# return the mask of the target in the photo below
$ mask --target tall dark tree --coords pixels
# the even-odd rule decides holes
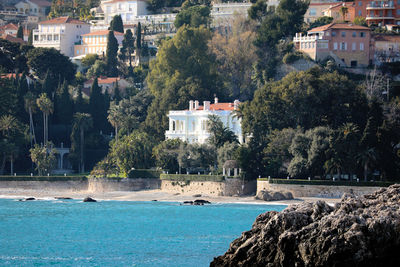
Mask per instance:
[[[30,30],[28,38],[28,44],[31,45],[33,44],[33,30]]]
[[[22,39],[22,41],[24,37],[23,32],[23,27],[21,26],[19,26],[17,32],[16,37]]]
[[[129,65],[131,68],[132,64],[132,53],[134,52],[134,48],[135,44],[134,45],[135,40],[133,36],[132,31],[129,29],[125,32],[124,39],[122,43],[122,48],[120,49],[120,53],[119,58],[123,61],[125,61],[128,57],[129,61]]]
[[[108,129],[107,124],[107,112],[108,108],[106,104],[105,97],[102,93],[100,88],[98,84],[98,80],[99,79],[95,78],[90,91],[89,108],[89,112],[92,117],[93,121],[94,127],[97,130],[103,130],[101,131]]]
[[[56,119],[59,124],[70,124],[72,120],[73,112],[73,103],[70,94],[68,90],[68,85],[67,81],[64,81],[64,82],[59,89],[56,96],[55,103],[55,111]]]
[[[109,30],[122,33],[124,32],[123,23],[121,16],[122,15],[115,15],[110,23],[110,25]]]
[[[118,61],[117,57],[118,49],[118,42],[114,35],[114,31],[109,31],[108,38],[106,54],[106,63],[108,76],[113,77],[117,77],[118,75],[118,67],[117,69]]]
[[[139,21],[136,31],[136,46],[137,50],[136,54],[138,57],[139,65],[140,63],[140,56],[142,45],[142,31],[141,24]]]

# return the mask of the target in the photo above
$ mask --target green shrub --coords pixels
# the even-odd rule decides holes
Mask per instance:
[[[158,170],[144,169],[137,169],[129,171],[128,176],[128,178],[146,178],[155,179],[159,179],[162,172],[163,171]]]
[[[284,56],[282,60],[284,64],[289,64],[293,63],[298,60],[302,58],[303,58],[302,54],[297,52],[290,52],[288,53]]]
[[[224,181],[224,176],[220,175],[196,175],[178,174],[161,174],[160,177],[161,180],[183,181],[207,181],[220,182]]]
[[[289,179],[278,179],[270,178],[272,179],[264,178],[260,178],[259,181],[269,181],[269,183],[278,184],[286,184],[307,185],[315,185],[336,186],[368,186],[387,187],[395,183],[391,182],[375,181],[368,181],[367,182],[361,181],[360,182],[354,181],[347,181],[319,180],[313,180]]]
[[[87,177],[85,176],[0,176],[0,181],[51,181],[87,181]]]

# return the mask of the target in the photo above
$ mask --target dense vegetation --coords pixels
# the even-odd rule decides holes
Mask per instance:
[[[54,49],[36,48],[0,41],[0,73],[21,73],[10,79],[0,78],[0,155],[1,173],[29,173],[33,171],[43,174],[54,168],[56,157],[54,146],[64,145],[71,148],[69,159],[77,173],[92,170],[92,174],[98,176],[132,176],[135,169],[159,168],[171,173],[211,173],[219,175],[226,160],[236,160],[246,178],[253,179],[260,176],[308,178],[323,178],[327,177],[371,179],[394,180],[400,178],[400,100],[394,86],[387,95],[387,82],[397,70],[387,65],[384,76],[373,71],[366,77],[355,76],[337,69],[331,60],[303,72],[291,73],[282,79],[275,80],[277,68],[280,64],[290,63],[305,57],[294,51],[291,39],[294,33],[307,28],[302,19],[309,3],[298,0],[282,0],[276,9],[269,8],[265,1],[253,1],[248,20],[237,15],[230,28],[210,28],[210,1],[149,1],[156,10],[173,6],[182,6],[175,22],[177,33],[173,38],[159,37],[157,57],[148,63],[152,53],[144,40],[147,28],[139,24],[134,31],[125,31],[122,48],[118,49],[114,33],[124,31],[120,16],[116,16],[111,23],[106,56],[88,55],[82,60],[83,70],[77,72],[74,64]],[[235,135],[215,116],[209,117],[210,138],[206,144],[188,144],[179,140],[163,140],[168,124],[167,112],[172,109],[186,109],[189,100],[211,100],[215,95],[223,102],[239,99],[243,102],[234,115],[241,118],[246,144],[239,144]],[[133,86],[121,90],[118,84],[110,90],[102,90],[97,80],[102,75],[112,77],[119,76],[131,82]],[[30,70],[35,81],[28,83],[26,75]],[[312,26],[327,22],[330,18],[322,18]],[[82,88],[90,82],[90,90]]]

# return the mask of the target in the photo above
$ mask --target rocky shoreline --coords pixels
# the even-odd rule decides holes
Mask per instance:
[[[339,203],[332,207],[322,200],[314,203],[304,203],[291,205],[282,212],[268,212],[258,216],[250,231],[244,232],[241,237],[233,241],[225,254],[216,258],[211,262],[210,266],[344,266],[400,266],[400,185],[398,184],[376,191],[375,193],[359,197],[352,195],[344,195]]]

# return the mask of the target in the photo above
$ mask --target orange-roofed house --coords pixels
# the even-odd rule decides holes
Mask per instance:
[[[98,84],[101,89],[103,94],[107,91],[108,95],[114,96],[115,90],[114,90],[118,82],[118,87],[121,95],[125,95],[127,87],[131,87],[132,85],[131,83],[124,79],[119,77],[112,77],[100,76],[98,79]],[[88,97],[90,96],[90,90],[94,80],[90,79],[84,83],[83,93]]]
[[[108,38],[109,30],[104,30],[100,31],[96,31],[85,34],[82,35],[82,39],[80,43],[74,46],[74,56],[84,56],[88,54],[106,55],[106,53]],[[124,37],[124,34],[119,32],[114,32],[114,35],[118,42],[118,45],[122,45],[122,41]]]
[[[58,50],[66,56],[70,57],[74,57],[74,45],[81,42],[81,35],[85,34],[90,32],[90,26],[88,23],[75,19],[66,16],[40,22],[37,29],[33,31],[33,46],[37,47],[54,48]]]
[[[202,106],[198,101],[189,100],[189,109],[185,110],[170,110],[168,114],[169,120],[169,129],[165,132],[166,139],[180,139],[189,143],[205,143],[210,136],[207,125],[208,117],[210,115],[214,115],[218,116],[226,127],[233,131],[238,138],[239,142],[243,144],[243,139],[241,127],[241,119],[236,117],[234,111],[238,109],[240,103],[237,99],[232,103],[219,103],[216,97],[213,104],[209,101],[204,101]]]
[[[333,22],[339,22],[348,21],[352,22],[356,16],[356,3],[354,2],[341,2],[343,3],[339,3],[332,5],[324,10],[323,13],[324,16],[328,16],[333,18]],[[344,18],[343,20],[342,8],[347,8],[347,12],[344,13]]]
[[[322,61],[328,58],[333,59],[339,67],[366,67],[372,63],[374,56],[374,48],[370,29],[367,27],[351,24],[341,23],[332,23],[320,27],[314,28],[308,31],[306,37],[300,33],[297,33],[293,41],[296,49],[310,56],[314,61]]]
[[[10,23],[0,27],[0,35],[11,35],[16,36],[18,30],[18,26],[12,23]]]

